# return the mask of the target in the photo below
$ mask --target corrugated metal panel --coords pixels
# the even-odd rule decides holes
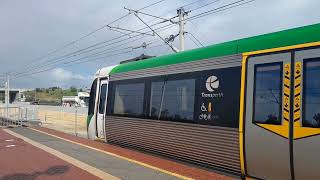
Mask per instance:
[[[240,173],[239,151],[238,136],[238,129],[209,126],[194,124],[164,121],[139,119],[120,117],[108,116],[106,118],[106,135],[108,142],[132,147],[178,159],[190,162],[196,164],[223,170],[233,173],[238,174]]]
[[[200,71],[204,70],[217,69],[229,67],[241,66],[242,55],[234,55],[232,56],[227,56],[218,58],[202,60],[189,62],[159,67],[157,68],[152,68],[127,72],[125,73],[120,73],[112,74],[110,77],[110,81],[124,80],[127,79],[139,78],[155,76],[173,74],[184,73],[189,72]]]

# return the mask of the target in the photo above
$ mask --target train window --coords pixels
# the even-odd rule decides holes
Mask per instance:
[[[304,66],[304,88],[303,92],[304,100],[304,108],[303,112],[304,116],[303,121],[303,126],[305,127],[309,127],[320,128],[320,78],[319,80],[320,74],[320,58],[316,58],[318,59],[314,59],[307,61],[305,61]]]
[[[173,121],[193,121],[194,119],[195,90],[195,79],[184,79],[180,80],[172,80],[157,82],[152,82],[151,88],[150,109],[149,115],[154,119],[159,119]]]
[[[92,115],[94,114],[94,110],[95,104],[96,93],[97,79],[95,79],[91,87],[90,94],[89,104],[88,111],[88,115]]]
[[[115,86],[113,110],[113,114],[119,115],[130,116],[134,116],[138,117],[143,115],[144,94],[144,83],[134,83],[130,84],[118,84]]]
[[[106,95],[107,92],[108,84],[102,84],[100,92],[99,108],[99,114],[103,114],[104,113],[105,105],[106,97],[107,93]]]
[[[277,125],[281,124],[281,110],[282,104],[281,106],[282,100],[281,102],[282,96],[282,63],[274,63],[270,64],[256,65],[255,70],[254,93],[254,117],[253,119],[254,123],[273,124]]]

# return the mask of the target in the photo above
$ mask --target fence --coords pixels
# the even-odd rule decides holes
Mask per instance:
[[[10,107],[0,107],[0,126],[5,127],[31,126],[42,126],[48,128],[83,137],[87,137],[86,120],[86,109],[65,107],[53,106],[46,106],[28,105],[30,106]]]
[[[61,107],[62,108],[54,109],[38,109],[38,117],[41,121],[42,122],[42,126],[60,131],[67,133],[77,135],[75,136],[87,137],[86,120],[86,114],[82,112],[78,112],[78,108],[70,108],[66,109]]]
[[[0,126],[5,127],[27,126],[35,125],[39,125],[42,123],[33,115],[35,115],[34,111],[31,110],[31,111],[24,107],[0,107]]]
[[[21,120],[21,113],[20,108],[16,107],[9,107],[7,108],[0,108],[0,125],[5,127],[10,126],[20,126],[22,125]]]

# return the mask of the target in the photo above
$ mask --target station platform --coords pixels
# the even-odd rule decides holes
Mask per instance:
[[[116,146],[105,143],[89,140],[42,127],[30,128],[22,127],[16,128],[0,128],[0,180],[59,179],[102,179],[119,180],[117,179],[158,180],[189,179],[215,179],[224,180],[235,179],[238,177],[233,177],[172,160],[167,159],[137,151]]]

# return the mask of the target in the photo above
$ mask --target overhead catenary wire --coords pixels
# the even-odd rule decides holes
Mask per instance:
[[[87,58],[97,57],[98,56],[105,55],[109,53],[114,52],[125,50],[129,50],[133,51],[135,49],[141,48],[145,45],[140,45],[138,46],[131,46],[120,49],[116,49],[111,51],[99,53],[94,54],[87,56],[74,60],[69,61],[64,63],[65,64],[69,64],[75,62],[82,62],[84,61],[79,61]],[[154,42],[156,41],[154,40],[146,42],[145,46],[147,46],[153,43]],[[84,62],[90,61],[90,60],[91,59],[87,60]]]
[[[165,1],[166,0],[161,0],[157,1],[153,3],[143,7],[137,10],[142,10],[150,7]]]
[[[200,47],[198,43],[193,40],[190,36],[186,36],[198,47]]]
[[[102,26],[84,35],[79,38],[68,43],[48,53],[43,56],[40,57],[33,60],[31,64],[30,64],[25,67],[28,67],[33,64],[35,63],[33,62],[38,62],[49,56],[58,52],[65,48],[70,46],[82,40],[87,37],[88,37],[97,32],[118,21],[119,21],[124,18],[130,15],[129,14],[129,13],[126,14],[114,20],[109,23]],[[141,10],[142,10],[150,7],[165,1],[166,0],[160,0],[155,2],[154,2],[141,8],[138,9]]]
[[[160,17],[162,16],[169,12],[174,10],[175,12],[177,8],[166,11],[166,12],[159,16],[157,16],[142,12],[139,10],[133,10],[128,8],[124,8],[130,11],[136,12],[137,13],[139,12],[141,14],[153,17],[155,18],[149,21],[147,21],[147,23],[151,22],[157,19],[162,19],[164,23],[165,22],[171,21],[169,22],[174,23],[178,24],[177,23],[179,22],[173,22],[175,21],[171,20],[178,17],[178,15],[175,16],[170,18],[171,19],[167,19]],[[213,1],[208,3],[204,5],[201,5],[201,6],[191,10],[192,11],[187,11],[189,12],[198,10],[202,8],[210,5],[220,1],[221,0],[215,0]],[[202,0],[196,0],[198,1],[194,1],[190,3],[179,6],[179,7],[183,8],[181,7],[186,7],[197,3],[201,1],[204,1]],[[200,42],[198,39],[196,40]],[[201,42],[200,44],[202,44]]]
[[[114,31],[118,30],[118,32],[126,31],[131,33],[144,35],[153,36],[154,36],[154,34],[150,34],[142,32],[131,30],[118,27],[114,27],[110,26],[109,27],[110,30],[114,30]],[[130,34],[125,34],[128,36],[130,36]]]
[[[215,13],[239,6],[254,1],[254,0],[249,1],[245,2],[245,0],[241,0],[243,1],[238,1],[210,10],[185,19],[185,21],[190,21],[199,18]],[[84,49],[81,49],[75,52],[73,52],[63,56],[61,57],[65,58],[64,60],[74,57],[78,54],[91,52],[94,46],[94,50],[100,49],[108,46],[105,46],[104,42],[99,42],[101,43],[97,43]],[[112,38],[115,40],[120,39],[127,36],[128,35],[123,35],[121,36],[116,38]],[[120,40],[116,42],[120,43],[118,42],[123,42],[126,40],[130,39],[131,38],[127,38],[124,40]],[[161,22],[159,23],[155,23],[156,25],[161,24]],[[146,28],[142,28],[142,29],[146,29],[149,27],[144,27]],[[59,61],[58,62],[54,62],[55,65],[57,63],[61,61]],[[27,73],[31,74],[34,72],[29,72]],[[52,65],[52,62],[49,62],[50,65]],[[26,73],[25,71],[25,75],[29,75]],[[110,44],[115,44],[111,42]],[[97,46],[99,45],[104,45],[102,46]],[[89,59],[88,61],[90,61]]]
[[[168,12],[174,11],[175,13],[177,9],[184,7],[194,4],[200,1],[204,1],[202,0],[199,0],[192,2],[188,4],[183,4],[185,5],[178,6],[178,8],[174,8],[166,11],[157,17],[159,17],[166,15]],[[148,21],[146,22],[149,23],[159,18],[156,17],[155,18]],[[179,16],[175,16],[171,18],[170,19],[177,17]],[[140,10],[142,9],[138,10],[138,11],[142,11]]]
[[[96,59],[91,59],[86,61],[80,62],[76,62],[75,64],[85,63],[86,62],[93,61],[97,61],[102,60],[107,57],[114,57],[114,56],[127,54],[133,51],[125,51],[123,52],[117,53],[102,57],[94,58]],[[47,69],[35,72],[32,73],[27,76],[31,76],[35,74],[39,74],[40,73],[49,71],[54,69],[57,67],[50,67],[52,68],[47,68]],[[149,46],[148,49],[149,47],[149,49],[162,46],[166,46],[162,43],[158,45]],[[64,65],[64,67],[71,66],[70,64],[66,64],[68,65]],[[12,78],[15,79],[22,77],[23,76],[18,77]]]
[[[126,37],[126,35],[121,35],[123,36],[118,36],[118,37],[107,40],[97,43],[94,44],[89,46],[75,51],[58,57],[47,60],[44,64],[43,62],[42,65],[44,65],[51,64],[56,62],[56,60],[59,61],[60,59],[67,58],[71,58],[78,55],[79,54],[87,53],[93,51],[112,45],[121,41],[123,41],[121,40],[120,40],[116,42],[111,42],[120,39],[124,37]],[[164,22],[159,22],[157,23],[153,23],[155,24],[149,25],[152,27],[163,23]],[[144,27],[137,30],[138,31],[145,29],[148,29],[148,27]],[[127,40],[133,37],[130,37],[123,40],[125,40]],[[38,67],[38,65],[30,68],[31,69],[35,68],[33,67]],[[147,33],[151,32],[153,31],[149,31]],[[98,45],[102,45],[103,46],[98,46]],[[132,36],[135,37],[137,36]],[[109,44],[104,44],[107,43]],[[27,69],[29,68],[24,68]],[[159,29],[158,27],[157,29]]]
[[[166,0],[159,0],[161,1],[157,1],[149,5],[139,9],[136,11],[140,11],[142,10],[150,7],[160,3]],[[104,27],[108,27],[107,26],[112,24],[120,20],[129,15],[129,13],[127,14],[126,15],[116,19],[117,20],[115,20],[104,26]],[[91,48],[98,45],[105,43],[107,41],[102,41],[104,42],[97,43],[91,46],[90,46],[86,48]],[[202,0],[200,0],[193,2],[182,6],[180,7],[185,7],[200,1]],[[110,40],[106,40],[109,41],[111,41],[125,36],[119,36],[121,37],[117,37]],[[150,26],[153,26],[164,22],[160,22],[152,25]],[[137,31],[145,29],[146,29],[148,28],[144,28],[137,30]],[[176,17],[178,16],[173,16],[175,17],[169,18],[171,19]],[[127,35],[129,34],[124,34]],[[156,17],[155,19],[157,19]]]
[[[55,63],[47,64],[40,66],[36,67],[33,69],[31,70],[38,69],[44,67],[48,65],[52,65],[56,63],[61,62],[72,57],[75,57],[73,56],[69,57],[65,57],[64,59],[58,59],[60,60],[53,62]],[[163,26],[156,29],[159,30],[161,29],[161,31],[174,27],[171,25],[165,25],[167,26]],[[120,41],[114,42],[109,44],[109,45],[113,45],[124,41],[121,40]],[[130,38],[127,39],[129,39],[136,38],[134,37],[139,37],[139,35],[135,35],[137,36],[134,36]],[[24,72],[20,73],[22,72],[15,74],[18,75],[24,73],[26,72]],[[134,41],[138,39],[136,39],[131,40]],[[108,50],[113,48],[109,48],[106,50]],[[97,53],[103,52],[104,51],[101,51]],[[123,44],[125,44],[124,42]]]
[[[42,70],[36,71],[29,74],[17,76],[12,78],[12,79],[16,79],[22,77],[28,76],[41,73],[49,71],[54,69],[57,67],[52,67]],[[127,52],[123,52],[109,55],[106,57],[111,57],[119,55],[124,54],[130,53],[132,51],[125,51]],[[96,60],[106,58],[104,57],[100,57],[95,59],[90,60],[90,61],[94,61]],[[70,66],[70,64],[68,65],[64,65],[66,66]],[[74,64],[78,64],[80,63],[76,63]],[[82,61],[81,63],[83,63]]]
[[[155,54],[153,50],[155,48],[161,47],[162,46],[168,48],[168,46],[162,43],[161,44],[152,46],[150,46],[145,50],[150,51],[150,49],[152,53]]]
[[[174,52],[178,52],[173,46],[162,37],[153,29],[151,28],[153,27],[151,27],[136,14],[138,13],[134,13],[134,14],[142,23],[143,21],[143,25],[144,24],[154,33],[163,41],[165,42],[163,43],[166,43]]]
[[[209,39],[209,38],[206,33],[203,33],[203,32],[199,30],[198,26],[192,21],[188,21],[189,24],[192,24],[188,26],[189,30],[190,28],[194,31],[191,32],[194,32],[198,34],[200,37],[201,35],[201,41],[203,44],[207,43],[207,42]],[[204,42],[205,40],[205,43]]]
[[[204,46],[199,39],[195,37],[192,33],[188,32],[187,33],[187,34],[192,36],[202,47]]]
[[[55,68],[56,67],[52,68],[47,68],[48,67],[43,66],[41,67],[36,68],[31,71],[27,71],[19,73],[14,76],[19,77],[21,77],[26,76],[30,74],[34,74],[32,73],[36,70],[40,71],[38,70],[42,68],[46,68],[49,70],[51,70]],[[162,31],[173,27],[172,23],[171,25],[162,26],[163,30],[162,28]],[[86,58],[90,58],[88,57],[99,55],[97,54],[98,53],[94,54],[84,57],[77,59],[77,60],[81,60]],[[68,62],[66,63],[66,62],[62,64],[69,64]],[[86,61],[84,62],[89,62],[90,60]],[[42,71],[42,70],[39,72],[43,72],[46,70]],[[75,60],[70,60],[74,62]],[[103,58],[109,57],[107,56]],[[138,34],[137,36],[139,36]],[[135,41],[134,39],[133,41]],[[106,54],[105,52],[104,54]],[[165,27],[167,28],[164,28]]]
[[[76,62],[73,64],[78,64],[87,62],[91,61],[95,61],[102,60],[109,57],[113,57],[119,55],[127,54],[133,51],[129,50],[127,51],[121,52],[119,53],[111,54],[107,56],[102,57],[98,57],[93,59],[85,60],[87,61]],[[45,69],[30,73],[30,74],[18,76],[11,79],[16,79],[21,77],[35,75],[33,74],[38,74],[40,73],[49,71],[54,69],[57,67],[52,67]],[[164,46],[164,44],[162,44],[158,45],[150,46],[149,48],[159,47],[160,46]],[[69,66],[72,64],[67,64],[65,65],[63,66],[65,67]],[[128,48],[124,48],[123,50],[127,49]]]
[[[215,0],[213,1],[208,3],[200,6],[189,11],[190,12],[195,11],[208,6],[215,3],[219,2],[221,0]]]
[[[117,44],[118,43],[131,39],[136,37],[143,36],[138,34],[138,35],[133,36],[122,40],[120,40],[106,44],[103,46],[97,47],[93,49],[86,48],[78,50],[78,51],[70,53],[66,55],[61,56],[57,58],[49,59],[51,60],[46,63],[41,64],[43,65],[39,65],[35,67],[30,68],[26,68],[27,71],[30,70],[38,69],[46,66],[58,63],[63,61],[67,59],[75,57],[81,54],[91,52],[100,49],[104,47],[106,47]],[[173,24],[162,26],[160,27],[155,29],[155,30],[159,30],[163,28],[166,28],[162,30],[164,30],[169,26]],[[20,72],[18,73],[14,74],[17,75],[24,73],[25,72]],[[153,31],[148,31],[148,33],[151,32]],[[84,50],[88,50],[86,51],[84,53]],[[153,24],[156,25],[157,23]],[[116,40],[116,38],[113,39]],[[169,27],[170,28],[173,26]],[[75,53],[77,52],[78,54]]]
[[[223,6],[216,8],[215,9],[200,13],[196,15],[186,19],[183,21],[189,21],[203,17],[208,15],[222,11],[239,6],[255,1],[256,0],[249,0],[251,1],[243,0],[239,0],[241,1],[236,1],[232,3],[227,4]],[[221,1],[219,0],[215,0],[206,4],[196,8],[190,11],[189,12],[197,10],[210,5],[214,3]],[[193,34],[190,34],[202,47],[203,45]],[[136,13],[144,14],[144,13],[138,11],[127,9],[130,11],[132,11]],[[159,18],[158,16],[154,16],[152,17]],[[145,14],[147,15],[149,15],[150,14]],[[192,4],[194,3],[189,3]]]
[[[234,8],[240,6],[250,3],[256,0],[240,0],[238,1],[221,6],[217,8],[212,9],[208,11],[200,13],[196,15],[186,18],[184,21],[190,21],[203,17],[216,13],[227,10],[228,9]]]
[[[126,35],[119,36],[115,38],[100,42],[87,47],[62,56],[60,56],[56,58],[50,59],[43,63],[41,63],[45,66],[44,64],[51,64],[56,62],[54,61],[60,59],[65,58],[71,58],[75,56],[77,56],[77,54],[81,54],[90,52],[104,47],[106,46],[103,46],[95,48],[94,47],[104,44],[104,43],[119,39],[120,39],[131,34],[124,34]],[[110,25],[120,20],[129,15],[129,13],[125,15],[116,19],[108,24],[101,27],[85,35],[76,40],[71,42],[68,44],[66,45],[70,45],[76,43],[76,41],[79,41],[102,29],[103,29],[109,25]],[[142,8],[138,9],[138,11],[148,8],[159,3],[163,2],[165,0],[159,0],[161,1],[157,1],[149,5]],[[23,68],[26,69],[32,69],[35,67],[39,67],[39,65],[31,65],[35,63],[31,63],[31,64]],[[156,26],[155,25],[163,23],[164,22],[159,22],[154,24],[150,25],[152,26]],[[195,2],[184,5],[182,6],[187,6],[195,3],[199,1],[195,1]],[[136,31],[147,29],[147,26],[146,28],[142,28]],[[95,49],[89,50],[91,48],[93,48]]]
[[[195,1],[190,3],[180,6],[180,8],[185,7],[192,5],[201,1],[204,1],[202,0],[197,0]]]
[[[229,9],[244,5],[252,2],[256,0],[239,0],[241,1],[236,1],[214,9],[204,12],[198,14],[190,17],[184,20],[192,23],[192,19],[193,20],[203,17]],[[215,0],[206,4],[193,9],[188,12],[193,12],[200,9],[208,6],[215,3],[221,1],[219,0]],[[203,43],[191,33],[189,32],[192,37],[199,43],[203,46]]]
[[[204,13],[212,12],[228,6],[241,2],[245,1],[246,0],[243,0],[239,1],[232,3],[226,5],[218,8],[216,8],[212,10],[202,13],[199,14],[186,19],[187,20],[191,20],[189,19],[193,20],[194,18],[199,16],[200,15],[204,15]],[[90,48],[94,46],[98,44],[94,44],[94,45],[88,47],[85,49]],[[93,50],[99,49],[102,47],[99,47]],[[82,49],[80,50],[78,50],[78,52],[84,50]],[[145,28],[140,28],[143,29],[147,29]],[[119,38],[115,38],[113,39],[117,39]],[[155,25],[154,23],[152,26]],[[243,4],[238,4],[241,5]],[[225,10],[224,8],[223,10]],[[157,22],[156,24],[158,24]],[[72,55],[71,53],[70,55]]]
[[[130,15],[132,12],[142,14],[147,16],[154,17],[154,18],[164,20],[162,21],[167,22],[176,23],[171,20],[176,17],[178,16],[176,16],[174,17],[169,19],[163,18],[159,16],[157,16],[147,13],[143,12],[139,10],[135,10],[124,7],[124,9],[128,10]]]

